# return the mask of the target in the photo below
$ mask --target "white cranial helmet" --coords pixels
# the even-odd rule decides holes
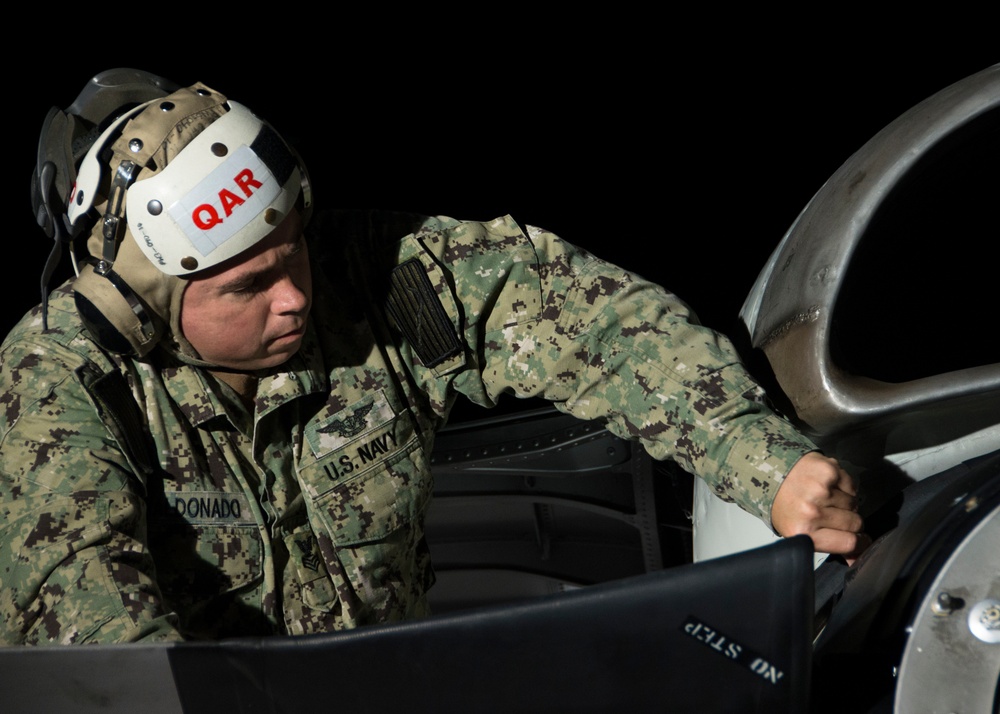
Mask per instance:
[[[304,166],[278,134],[247,108],[198,83],[136,107],[114,120],[95,142],[81,164],[65,215],[71,226],[96,209],[101,215],[87,242],[92,261],[81,270],[74,286],[78,311],[94,338],[109,350],[143,356],[165,336],[172,338],[179,352],[197,358],[179,330],[180,302],[188,276],[215,266],[249,249],[276,228],[293,209],[307,212],[312,202]]]

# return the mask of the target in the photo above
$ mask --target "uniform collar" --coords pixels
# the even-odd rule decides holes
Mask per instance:
[[[324,369],[322,356],[313,321],[310,317],[299,351],[290,359],[274,371],[263,376],[258,383],[255,406],[258,419],[286,403],[302,396],[328,391],[328,379]]]
[[[234,416],[243,410],[236,406],[239,400],[234,396],[226,393],[227,387],[218,382],[203,368],[182,363],[162,353],[165,363],[159,369],[168,393],[193,426],[200,427],[215,419],[225,419],[238,428],[242,426]],[[255,401],[255,421],[298,397],[328,390],[328,380],[323,368],[322,356],[312,320],[310,318],[299,352],[278,368],[261,376],[257,386]]]

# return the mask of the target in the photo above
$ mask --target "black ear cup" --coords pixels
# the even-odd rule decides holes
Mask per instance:
[[[135,351],[127,339],[88,298],[76,292],[74,298],[77,310],[83,324],[94,340],[103,348],[114,353],[132,356]]]
[[[100,274],[89,263],[81,271],[74,283],[74,299],[82,322],[93,338],[100,346],[114,353],[135,357],[143,357],[155,346],[163,332],[163,323],[121,276],[113,270]],[[136,251],[132,258],[145,259]]]

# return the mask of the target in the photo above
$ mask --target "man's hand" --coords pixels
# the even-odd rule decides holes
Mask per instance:
[[[799,534],[810,535],[817,551],[845,555],[850,564],[870,543],[870,539],[862,533],[863,521],[857,510],[856,490],[849,474],[841,468],[836,460],[814,451],[803,456],[793,467],[780,487],[772,504],[771,515],[772,525],[779,534],[786,537]]]

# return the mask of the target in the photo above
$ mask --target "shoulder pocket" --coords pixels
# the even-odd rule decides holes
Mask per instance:
[[[394,268],[390,276],[390,285],[386,303],[389,316],[395,325],[409,341],[421,362],[426,368],[434,368],[462,355],[463,344],[458,335],[457,326],[453,320],[454,312],[450,316],[436,292],[424,266],[417,258],[412,258]]]
[[[386,304],[387,312],[394,325],[408,341],[422,364],[439,377],[448,374],[465,366],[464,344],[461,338],[464,320],[453,292],[453,287],[445,271],[412,233],[401,240],[400,245],[399,263],[390,274],[390,286]]]

